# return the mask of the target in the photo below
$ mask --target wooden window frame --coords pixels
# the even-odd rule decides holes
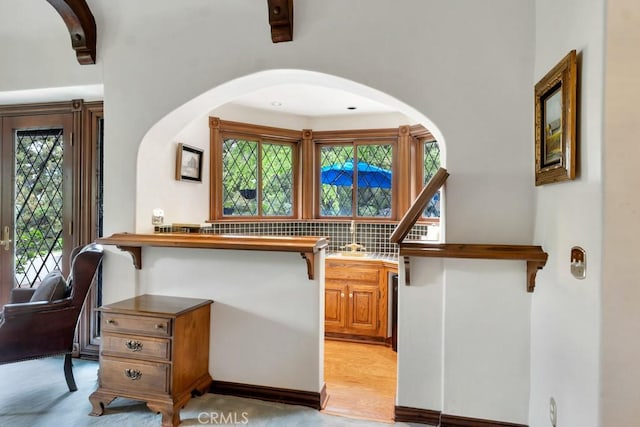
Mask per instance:
[[[363,132],[362,137],[333,139],[317,139],[314,141],[316,161],[313,166],[313,170],[315,175],[314,204],[314,218],[325,220],[348,220],[372,222],[388,222],[397,219],[398,215],[397,198],[398,200],[398,173],[397,138],[389,137],[373,137],[367,132]],[[357,205],[356,198],[352,192],[352,215],[348,216],[322,216],[320,210],[321,176],[320,154],[322,147],[331,146],[352,146],[354,150],[354,157],[357,157],[357,147],[368,145],[391,145],[392,149],[392,172],[391,203],[392,209],[390,217],[369,217],[357,215]]]
[[[415,200],[422,190],[424,186],[424,143],[437,142],[437,141],[433,135],[422,125],[416,125],[409,128],[409,134],[411,138],[412,149],[414,153],[412,165],[414,172],[412,175],[415,179],[411,184],[411,201]],[[425,217],[422,214],[418,220],[419,223],[434,224],[440,224],[440,217]]]
[[[302,139],[302,132],[288,129],[249,124],[222,120],[216,117],[209,117],[210,135],[211,165],[209,222],[226,222],[275,221],[289,221],[300,218],[301,209],[299,201],[301,197],[300,172],[300,143]],[[258,214],[237,216],[223,214],[223,143],[226,138],[233,138],[258,142],[258,156],[262,153],[261,148],[263,143],[289,145],[292,149],[292,164],[293,186],[292,215],[284,216],[263,215],[260,203],[262,199],[262,189],[261,156],[258,160],[258,179],[256,186],[258,201]]]
[[[423,125],[401,126],[394,128],[314,131],[310,129],[295,130],[222,120],[217,117],[209,117],[210,137],[210,181],[209,222],[235,222],[309,220],[338,221],[353,220],[357,222],[376,222],[383,223],[396,222],[403,216],[422,189],[424,177],[423,165],[424,159],[423,142],[436,141],[434,137]],[[274,216],[223,216],[222,148],[225,135],[255,141],[291,143],[294,147],[293,158],[293,215],[288,217]],[[392,217],[357,217],[355,208],[352,216],[320,216],[320,146],[330,144],[353,144],[355,140],[358,144],[392,144]],[[417,222],[435,224],[441,222],[439,218],[421,217]]]

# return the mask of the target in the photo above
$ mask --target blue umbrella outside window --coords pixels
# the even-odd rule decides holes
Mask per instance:
[[[374,187],[379,188],[390,189],[392,181],[392,172],[388,170],[360,161],[357,164],[358,187],[363,188],[370,188]],[[354,167],[353,160],[348,160],[341,164],[333,164],[321,168],[321,183],[324,184],[340,186],[353,186]]]

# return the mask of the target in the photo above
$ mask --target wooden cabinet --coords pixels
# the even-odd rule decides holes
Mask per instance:
[[[102,307],[102,339],[100,355],[99,387],[89,398],[93,408],[90,415],[101,416],[105,407],[117,397],[123,397],[145,401],[151,410],[162,413],[162,426],[176,426],[180,423],[179,410],[187,403],[193,391],[205,393],[213,380],[208,372],[209,358],[210,314],[211,300],[207,300],[151,295],[144,295]]]
[[[360,339],[372,341],[384,341],[387,337],[387,317],[388,298],[386,270],[381,260],[355,260],[327,259],[325,266],[325,333],[326,337]]]

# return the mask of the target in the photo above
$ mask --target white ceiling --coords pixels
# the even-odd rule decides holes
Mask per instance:
[[[250,107],[259,109],[311,117],[332,116],[354,114],[368,114],[397,112],[396,110],[377,102],[346,91],[307,84],[294,83],[296,84],[280,84],[261,89],[235,99],[231,104]],[[351,110],[347,107],[357,107]],[[273,105],[277,102],[281,105]]]

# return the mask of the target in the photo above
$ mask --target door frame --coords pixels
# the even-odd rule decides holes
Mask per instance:
[[[80,205],[78,222],[81,225],[79,229],[80,241],[93,242],[98,236],[100,225],[99,221],[101,213],[98,209],[97,202],[101,196],[99,182],[102,165],[101,152],[103,147],[98,147],[98,140],[103,146],[104,139],[98,122],[104,118],[103,101],[84,103],[82,121],[82,148],[79,158],[78,166],[82,173],[80,181],[78,198]],[[101,268],[96,275],[96,283],[91,289],[87,297],[87,301],[80,315],[80,319],[76,332],[77,347],[74,342],[74,355],[89,359],[98,359],[100,343],[99,320],[96,309],[99,305],[101,300]]]
[[[4,118],[17,118],[31,116],[40,116],[71,115],[71,136],[69,140],[71,159],[69,166],[72,179],[71,200],[67,205],[70,219],[65,221],[65,238],[69,243],[69,248],[90,243],[96,239],[98,214],[96,203],[98,193],[96,172],[98,159],[96,154],[97,120],[103,116],[103,102],[99,101],[86,103],[82,100],[71,100],[71,101],[0,106],[0,143],[4,134],[2,123]],[[89,346],[88,353],[97,355],[97,346],[92,335],[96,328],[91,323],[90,315],[96,307],[90,307],[87,315],[81,315],[74,346],[74,353],[79,353],[82,347]],[[0,177],[4,168],[13,168],[12,158],[2,158],[0,164]],[[9,289],[0,285],[0,301],[7,301]],[[67,163],[65,159],[65,175],[67,172]],[[90,301],[96,301],[95,293]]]

